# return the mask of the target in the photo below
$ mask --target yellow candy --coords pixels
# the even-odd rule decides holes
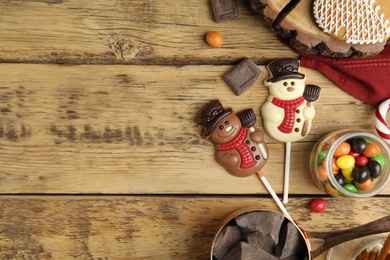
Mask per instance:
[[[354,168],[349,168],[347,169],[341,169],[341,172],[343,176],[344,176],[346,180],[344,180],[348,183],[350,183],[354,178],[353,174],[352,173]]]
[[[355,164],[355,158],[353,156],[349,155],[343,155],[336,159],[336,165],[341,169],[346,169],[353,168]]]

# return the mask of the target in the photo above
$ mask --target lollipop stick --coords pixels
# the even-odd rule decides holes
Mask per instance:
[[[285,168],[284,181],[284,185],[283,202],[285,204],[287,204],[288,200],[289,182],[290,168],[291,142],[286,142],[286,146],[285,163]]]
[[[287,210],[276,194],[272,187],[267,180],[260,170],[256,175],[258,176],[270,194],[282,212],[288,219],[292,221],[292,219]]]

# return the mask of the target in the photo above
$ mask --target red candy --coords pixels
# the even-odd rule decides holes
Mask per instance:
[[[364,156],[360,155],[359,156],[355,158],[355,166],[366,166],[368,162],[368,158]]]
[[[356,157],[360,156],[360,153],[354,152],[355,151],[350,151],[349,154],[350,155],[354,157],[354,158],[358,158]]]
[[[321,198],[316,198],[318,199],[314,199],[310,204],[310,209],[314,212],[319,213],[323,212],[326,208],[326,202],[325,200]]]

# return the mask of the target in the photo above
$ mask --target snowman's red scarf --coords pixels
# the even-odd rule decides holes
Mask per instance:
[[[244,168],[249,168],[254,166],[256,163],[249,148],[248,147],[244,142],[246,137],[247,132],[247,128],[243,127],[241,127],[241,129],[235,138],[227,143],[218,145],[215,147],[219,150],[224,151],[235,149],[236,149],[239,154],[241,158],[241,163],[240,167],[246,169]]]
[[[277,106],[283,108],[285,112],[284,118],[282,122],[278,127],[279,130],[284,133],[291,133],[294,125],[295,115],[296,110],[298,106],[299,106],[304,102],[304,98],[302,96],[298,98],[291,100],[281,100],[275,97],[272,99],[272,103]]]

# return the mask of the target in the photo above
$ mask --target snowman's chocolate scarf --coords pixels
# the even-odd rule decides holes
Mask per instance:
[[[252,153],[248,147],[244,142],[246,137],[247,132],[247,128],[244,127],[243,126],[237,135],[234,139],[224,144],[221,144],[216,146],[218,150],[225,151],[229,150],[236,149],[239,154],[241,159],[241,163],[240,167],[244,169],[247,168],[253,167],[256,163],[252,155]]]
[[[285,112],[284,118],[282,122],[278,127],[279,131],[280,131],[287,134],[292,132],[292,129],[294,125],[295,115],[296,110],[298,106],[299,106],[304,103],[304,99],[302,96],[298,98],[291,100],[281,100],[275,97],[272,99],[272,103],[277,106],[283,108]]]

